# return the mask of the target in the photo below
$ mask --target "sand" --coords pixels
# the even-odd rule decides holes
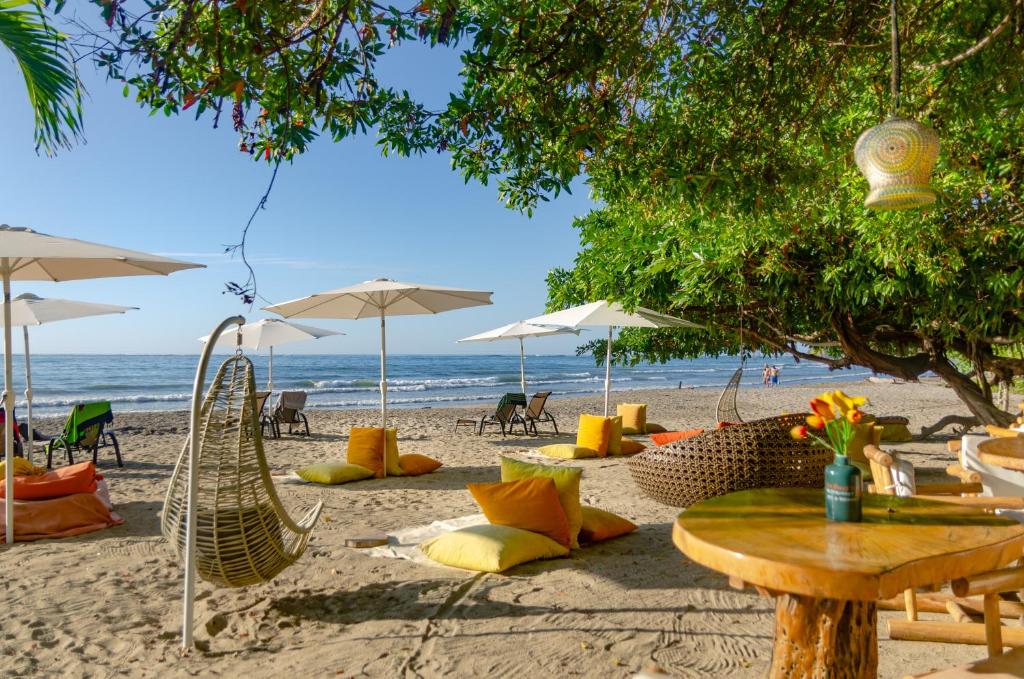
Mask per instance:
[[[394,559],[373,558],[343,546],[344,537],[421,525],[478,512],[465,483],[499,480],[498,457],[550,442],[573,440],[576,413],[600,411],[600,397],[557,400],[549,408],[569,435],[532,437],[453,433],[456,417],[478,415],[483,407],[395,410],[401,451],[428,454],[445,463],[440,472],[416,478],[391,478],[333,487],[282,485],[278,492],[294,513],[322,498],[324,514],[305,556],[270,584],[234,590],[199,584],[196,610],[198,650],[183,658],[179,653],[181,567],[159,534],[159,516],[167,483],[187,430],[186,412],[117,414],[116,422],[127,466],[118,470],[107,455],[99,460],[124,525],[76,538],[21,544],[1,551],[0,676],[133,677],[517,677],[625,677],[655,664],[674,677],[763,677],[769,663],[773,633],[772,601],[728,587],[725,577],[686,560],[671,543],[670,524],[679,511],[640,496],[622,459],[586,460],[581,494],[586,502],[622,514],[641,526],[631,535],[573,553],[570,558],[524,565],[503,575],[477,574]],[[347,429],[377,424],[375,411],[311,411],[312,438],[289,436],[265,442],[268,462],[276,475],[315,461],[343,458]],[[950,391],[937,384],[876,384],[861,381],[846,390],[871,397],[875,413],[908,415],[913,431],[949,413],[967,414]],[[886,640],[883,611],[880,626],[880,677],[896,677],[984,657],[984,648]],[[717,391],[668,390],[614,393],[614,402],[648,402],[649,418],[673,429],[712,425]],[[743,389],[738,404],[745,419],[801,410],[819,386]],[[941,439],[901,446],[927,477],[942,478],[941,470],[952,458]],[[54,431],[56,423],[43,421],[39,428]]]

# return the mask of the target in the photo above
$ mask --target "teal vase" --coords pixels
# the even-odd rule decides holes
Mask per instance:
[[[832,463],[825,468],[825,500],[826,516],[828,520],[840,522],[860,522],[862,518],[862,482],[861,471],[855,466],[849,463],[848,457],[844,455],[837,455]]]

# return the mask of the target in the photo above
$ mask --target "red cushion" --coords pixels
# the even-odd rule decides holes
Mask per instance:
[[[705,430],[697,428],[685,431],[680,431],[651,434],[650,438],[655,445],[662,446],[675,441],[689,438],[701,434]]]
[[[14,476],[14,499],[19,500],[37,500],[62,497],[82,493],[94,493],[97,488],[96,482],[98,478],[94,464],[90,461],[57,469],[38,476]],[[0,479],[0,498],[6,498],[6,487],[4,481]]]

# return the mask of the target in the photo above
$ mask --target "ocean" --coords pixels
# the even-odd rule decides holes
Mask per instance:
[[[35,416],[63,415],[73,403],[108,399],[116,412],[187,409],[197,362],[196,355],[71,355],[41,354],[32,356],[33,410]],[[388,355],[389,406],[397,408],[479,404],[496,401],[504,392],[519,391],[519,355]],[[371,408],[379,405],[379,360],[377,355],[274,355],[274,390],[303,390],[309,393],[308,405],[312,408]],[[739,365],[738,359],[722,357],[613,367],[613,389],[646,389],[723,387]],[[526,356],[528,391],[552,391],[554,396],[578,396],[603,392],[604,369],[588,356],[556,355]],[[829,380],[841,381],[862,379],[871,373],[860,369],[829,372],[825,367],[810,363],[794,363],[791,359],[754,357],[746,362],[743,385],[761,385],[763,364],[780,365],[781,384]],[[23,407],[24,369],[21,355],[14,355],[15,386],[20,411]],[[267,373],[267,356],[250,354],[256,369],[257,388],[265,388]],[[211,362],[210,378],[225,356],[216,354]]]

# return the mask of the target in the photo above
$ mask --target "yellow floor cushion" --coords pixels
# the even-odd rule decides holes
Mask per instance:
[[[501,481],[511,481],[527,478],[551,478],[554,482],[559,495],[559,499],[568,521],[571,546],[576,549],[579,545],[578,535],[582,522],[579,491],[582,469],[577,467],[563,467],[528,463],[502,456],[501,461]]]
[[[397,440],[397,428],[390,428],[386,430],[385,451],[385,463],[388,476],[400,476],[404,474],[400,465],[400,457]]]
[[[350,432],[347,451],[347,462],[358,465],[372,470],[379,479],[384,476],[384,456],[386,444],[384,428],[371,428],[353,427]]]
[[[596,450],[602,458],[607,454],[611,423],[608,418],[586,414],[581,414],[579,420],[576,445]]]
[[[1015,430],[994,425],[988,424],[985,428],[990,437],[1008,437],[1010,438],[1020,436],[1022,433]]]
[[[617,455],[621,454],[621,444],[623,437],[623,420],[622,416],[613,416],[607,418],[610,423],[609,429],[607,454],[612,455]]]
[[[907,442],[912,440],[913,436],[906,424],[899,423],[895,424],[885,424],[881,425],[882,430],[881,435],[881,442]]]
[[[584,544],[599,542],[623,535],[636,530],[637,526],[630,521],[613,513],[593,507],[581,506],[583,522],[578,540]]]
[[[536,449],[542,454],[549,457],[564,459],[583,459],[599,457],[598,451],[592,449],[572,444],[552,444]]]
[[[429,558],[442,564],[474,571],[501,572],[520,564],[539,559],[563,557],[569,555],[569,548],[543,535],[512,527],[488,524],[468,527],[445,534],[421,544],[420,548]]]
[[[660,424],[648,422],[645,427],[644,432],[648,434],[657,433],[663,433],[668,432],[666,428]]]
[[[498,483],[471,483],[466,486],[491,524],[513,527],[545,535],[566,547],[570,545],[568,521],[561,505],[553,479],[537,477]]]
[[[620,443],[620,449],[617,455],[634,455],[639,453],[646,449],[645,445],[637,441],[627,438],[623,438]]]
[[[634,404],[626,403],[624,404],[618,404],[616,409],[617,415],[623,416],[623,434],[643,434],[646,429],[646,404]]]
[[[399,457],[399,463],[404,476],[416,476],[430,473],[441,467],[442,463],[434,459],[424,455],[418,454],[404,454]]]
[[[314,483],[330,485],[335,485],[374,477],[374,471],[362,466],[345,462],[328,462],[311,465],[297,471],[296,474],[304,480]]]

